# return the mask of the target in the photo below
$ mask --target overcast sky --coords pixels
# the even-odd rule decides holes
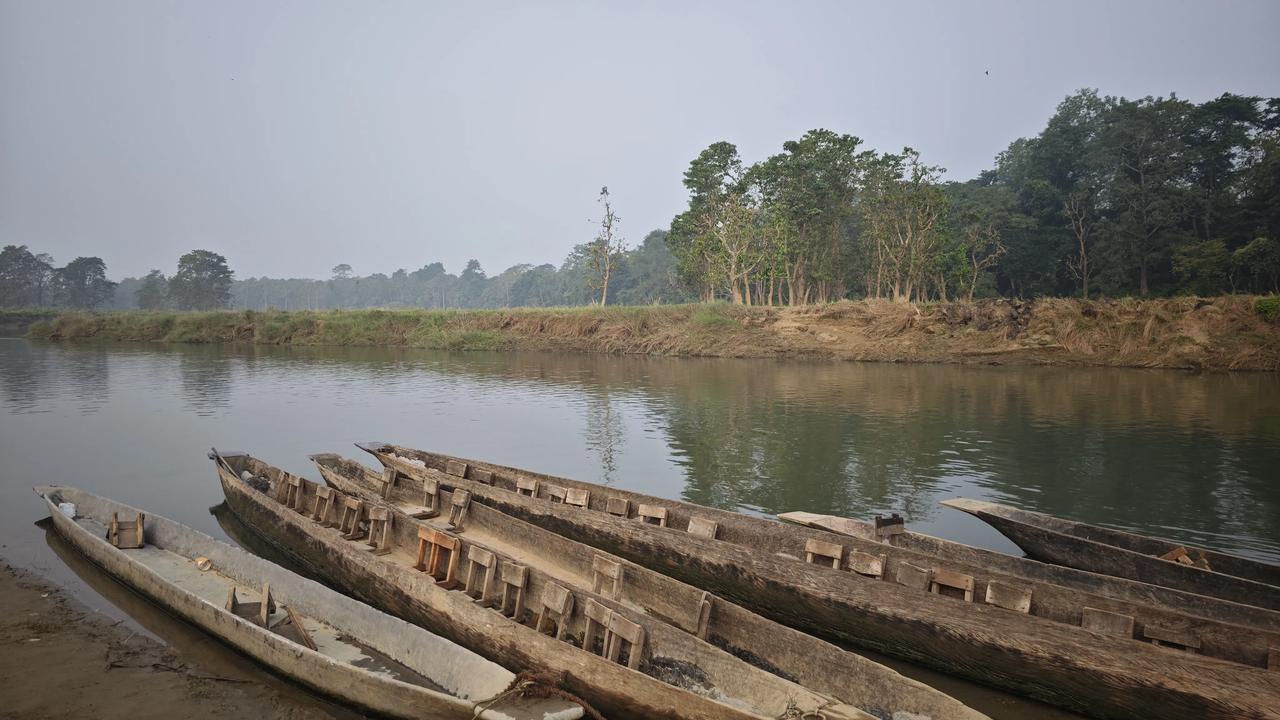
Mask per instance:
[[[1199,102],[1222,92],[1280,96],[1280,2],[939,2],[612,3],[236,2],[0,1],[0,244],[25,244],[63,263],[78,255],[100,255],[115,279],[157,268],[171,274],[179,254],[196,247],[224,253],[238,276],[324,277],[341,261],[364,273],[411,269],[439,259],[455,274],[473,256],[493,275],[518,262],[560,262],[573,245],[592,238],[598,189],[608,184],[629,242],[667,224],[685,202],[680,173],[702,148],[720,139],[735,142],[749,163],[778,151],[782,142],[817,126],[852,133],[880,151],[911,145],[957,180],[973,177],[1016,137],[1036,134],[1062,97],[1082,86],[1131,97],[1172,92]]]

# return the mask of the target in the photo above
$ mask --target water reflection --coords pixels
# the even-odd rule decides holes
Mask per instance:
[[[598,388],[594,392],[588,391],[585,400],[585,422],[584,435],[586,450],[598,458],[600,468],[600,480],[605,484],[610,485],[614,483],[618,467],[618,456],[624,450],[625,434],[620,403],[612,398],[607,388]]]
[[[306,473],[306,452],[347,449],[351,441],[376,438],[445,450],[759,514],[798,509],[862,516],[891,511],[903,513],[920,529],[1004,549],[1011,547],[973,528],[968,517],[936,507],[938,499],[963,494],[1280,560],[1280,484],[1272,480],[1280,459],[1280,381],[1273,375],[1193,375],[1171,372],[1068,368],[983,368],[594,356],[589,355],[456,353],[385,349],[171,346],[80,347],[0,342],[3,440],[8,469],[38,466],[36,452],[57,443],[59,452],[89,456],[91,466],[119,473],[121,488],[163,487],[172,512],[184,497],[180,488],[198,486],[200,498],[217,498],[199,458],[211,443],[255,451]],[[151,452],[107,458],[56,442],[88,437],[88,445],[135,448]],[[165,467],[164,479],[123,481],[144,476]],[[21,419],[32,413],[54,413],[44,422]]]
[[[17,339],[1,338],[0,343],[0,390],[3,394],[7,411],[12,414],[31,412],[37,408],[41,399],[41,393],[52,387],[47,377],[53,367],[40,356],[45,355],[48,351]]]
[[[231,397],[231,386],[234,367],[240,361],[234,354],[225,352],[221,346],[214,346],[198,352],[177,352],[181,396],[186,407],[197,415],[214,416],[229,405]]]
[[[48,548],[29,525],[46,511],[28,489],[44,481],[72,484],[152,511],[213,535],[251,542],[252,535],[212,507],[223,498],[205,454],[210,446],[252,451],[293,472],[316,477],[305,456],[323,450],[358,455],[349,442],[376,439],[432,448],[732,509],[763,513],[797,509],[861,516],[892,511],[905,513],[915,529],[1001,550],[1016,548],[972,517],[936,507],[937,500],[961,494],[1154,533],[1280,562],[1280,386],[1276,375],[1192,375],[1168,372],[1047,368],[977,368],[540,354],[453,353],[390,349],[118,345],[94,347],[0,341],[0,554],[23,566],[47,565]],[[932,678],[997,717],[1046,717],[1044,709],[994,694]],[[113,585],[85,579],[110,598]]]
[[[47,347],[34,346],[22,340],[0,339],[0,384],[6,404],[12,407],[11,413],[45,412],[44,402],[57,394],[72,400],[80,412],[86,414],[96,412],[110,397],[109,360],[104,352],[91,351],[72,353],[63,353]]]

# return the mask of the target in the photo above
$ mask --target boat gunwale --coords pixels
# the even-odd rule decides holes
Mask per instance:
[[[472,503],[468,513],[479,512],[487,532],[513,544],[528,535],[578,547],[584,552],[622,565],[624,578],[639,573],[655,586],[654,591],[705,595],[712,604],[707,631],[708,639],[726,611],[732,613],[732,622],[746,622],[751,632],[740,630],[734,634],[739,638],[757,633],[761,641],[771,633],[778,642],[803,643],[806,656],[821,657],[823,653],[834,653],[843,661],[857,666],[853,678],[866,681],[868,674],[875,674],[874,682],[886,686],[905,686],[910,693],[927,695],[933,710],[926,712],[919,704],[905,708],[901,702],[886,712],[890,714],[897,710],[952,720],[987,718],[944,693],[872,660],[848,651],[819,638],[776,622],[723,598],[604,550],[580,542],[525,521],[482,503]],[[323,453],[310,456],[327,483],[341,491],[350,492],[344,485],[350,485],[362,498],[388,507],[406,517],[391,498],[378,494],[374,481],[378,476],[373,470],[355,461],[333,453]],[[637,601],[640,606],[638,612],[686,634],[696,636],[697,629],[683,626]],[[737,647],[777,668],[769,656],[767,647],[750,645]],[[882,709],[892,704],[868,697],[864,703],[845,696],[843,702],[861,707],[874,706]],[[793,678],[782,677],[818,692],[834,695],[838,690],[812,687]],[[439,507],[449,507],[451,491],[440,488]],[[405,486],[394,485],[389,492],[412,496]],[[846,682],[836,683],[848,688],[848,676],[841,674]],[[472,522],[475,516],[469,515],[467,522]],[[486,547],[481,541],[476,541],[477,546]],[[513,536],[513,528],[522,531]],[[331,475],[341,477],[336,483]],[[361,478],[350,477],[360,472]]]
[[[324,546],[328,552],[348,560],[365,558],[394,574],[394,578],[376,573],[368,579],[378,582],[394,582],[396,589],[414,599],[416,603],[453,616],[457,611],[476,613],[475,618],[492,625],[495,618],[503,618],[500,626],[514,629],[511,633],[523,639],[507,650],[547,666],[549,659],[560,658],[552,666],[567,669],[573,667],[592,668],[583,673],[569,672],[567,677],[576,683],[575,692],[588,698],[591,692],[617,691],[626,678],[636,678],[647,694],[642,696],[630,692],[626,697],[644,710],[642,717],[683,717],[688,712],[696,712],[707,718],[752,718],[763,720],[768,717],[757,709],[744,707],[736,700],[727,702],[682,688],[547,635],[476,604],[472,598],[457,591],[441,589],[432,577],[343,544],[317,532],[311,521],[281,503],[273,495],[249,486],[233,470],[218,464],[225,491],[229,483],[250,502]],[[252,455],[244,454],[243,458],[284,475],[293,475]],[[480,630],[489,640],[484,646],[491,649],[502,643],[503,637],[486,630]],[[800,690],[818,698],[822,694],[796,686]],[[228,502],[235,512],[237,503]],[[630,715],[632,711],[623,710],[621,714]]]
[[[1277,695],[1266,669],[1221,659],[1190,654],[1087,631],[1043,618],[1033,619],[988,605],[966,602],[967,614],[955,615],[944,609],[952,600],[926,594],[907,603],[896,600],[892,590],[864,590],[887,584],[850,581],[850,573],[760,553],[728,541],[694,536],[673,527],[660,527],[564,505],[542,497],[530,498],[493,483],[485,483],[408,462],[426,457],[461,461],[478,468],[597,489],[597,485],[385,443],[357,443],[382,463],[412,477],[430,470],[441,483],[470,490],[474,499],[557,532],[578,533],[575,538],[671,574],[788,624],[927,665],[1014,690],[1035,698],[1080,711],[1099,712],[1096,703],[1085,703],[1075,694],[1062,695],[1060,687],[1095,688],[1095,684],[1080,685],[1078,677],[1097,674],[1101,685],[1122,684],[1130,689],[1126,700],[1110,700],[1114,712],[1146,716],[1127,707],[1139,688],[1173,694],[1163,700],[1206,704],[1186,717],[1235,717],[1235,710],[1219,716],[1222,707],[1235,707],[1234,697],[1244,690],[1251,697]],[[980,668],[952,659],[949,664],[938,659],[939,640],[966,637],[965,648],[981,645],[993,651],[1024,658],[1022,662]],[[762,600],[771,586],[787,587],[789,595],[809,608],[843,607],[839,624],[813,625],[812,620],[777,611]],[[868,636],[849,635],[840,627],[857,627],[864,619],[859,613],[875,615],[879,628],[887,624],[903,630],[892,644]],[[930,643],[911,650],[904,642],[918,625],[932,627]],[[1150,686],[1138,668],[1150,665],[1171,678]],[[1073,667],[1070,681],[1047,682],[1045,674]],[[1035,657],[1041,676],[1033,682],[1027,674],[1028,661]],[[926,614],[919,611],[920,604],[942,601]],[[1017,637],[1035,637],[1035,643],[1018,643]],[[803,578],[777,581],[788,574]],[[388,457],[404,450],[405,456]]]
[[[1119,601],[1161,609],[1180,615],[1193,616],[1222,625],[1257,629],[1280,637],[1280,611],[1174,588],[1042,561],[1029,557],[1011,555],[918,532],[907,530],[894,538],[899,548],[934,555],[932,548],[951,553],[973,553],[977,559],[1000,564],[991,572],[1019,578],[1031,583],[1056,585],[1087,595],[1096,594]],[[864,538],[835,528],[812,524],[807,519],[790,517],[798,513],[786,512],[775,516],[784,522],[819,530],[840,537]],[[819,520],[828,519],[870,527],[865,521],[840,516],[805,512],[800,514]],[[963,559],[940,555],[938,557],[963,563]]]
[[[1185,592],[1209,595],[1228,602],[1250,605],[1272,612],[1280,612],[1280,586],[1240,576],[1180,563],[1059,530],[1034,521],[1042,517],[1059,522],[1084,524],[996,503],[958,498],[941,502],[945,506],[965,512],[991,525],[1030,555],[1063,565],[1115,577],[1117,571],[1104,569],[1123,561],[1147,568],[1166,578],[1159,583],[1155,579],[1135,581],[1161,585]],[[1080,564],[1052,560],[1067,549],[1070,544],[1090,549],[1092,558]],[[1035,541],[1023,534],[1014,537],[1005,532],[1000,523],[1011,524],[1015,532],[1029,532],[1040,533],[1052,538],[1062,538],[1058,550]],[[1239,598],[1255,596],[1258,602],[1247,601]],[[1214,587],[1202,587],[1206,583],[1212,583]],[[1184,545],[1183,549],[1194,549]]]
[[[360,667],[312,649],[235,614],[172,581],[137,558],[107,542],[76,520],[83,516],[105,526],[101,518],[79,514],[73,519],[60,512],[50,494],[61,500],[76,501],[78,512],[83,506],[79,500],[84,499],[121,513],[146,513],[148,545],[183,558],[187,555],[152,541],[160,528],[196,545],[212,547],[211,554],[237,558],[245,572],[260,571],[271,580],[285,579],[342,604],[363,604],[365,614],[383,621],[404,622],[265,560],[180,523],[73,486],[43,485],[33,488],[47,506],[56,529],[88,560],[168,613],[173,614],[276,673],[321,694],[353,706],[399,717],[418,717],[396,711],[412,697],[424,706],[456,718],[472,718],[476,702],[452,693],[408,682]],[[509,685],[515,674],[461,647],[456,649],[492,666],[491,671],[511,676],[502,680]],[[272,656],[293,657],[309,666],[295,670],[272,660]],[[364,682],[374,686],[366,692],[338,692],[344,681],[358,687]],[[388,654],[387,658],[439,685],[438,680]],[[279,605],[290,606],[291,591],[277,598],[275,590],[285,590],[278,582],[271,593]],[[304,616],[343,632],[345,628],[307,612]],[[238,587],[248,585],[243,578],[225,574],[225,568],[218,571]],[[180,602],[169,601],[160,595],[163,590],[175,594]],[[401,701],[379,702],[370,698],[399,696]],[[408,625],[413,632],[428,635],[427,631]],[[507,717],[490,713],[495,718]]]
[[[984,512],[999,516],[1009,521],[1036,527],[1045,531],[1068,536],[1074,539],[1148,557],[1159,559],[1158,555],[1181,548],[1191,554],[1203,555],[1210,561],[1211,569],[1184,565],[1214,576],[1233,577],[1277,588],[1276,583],[1254,576],[1214,569],[1213,564],[1225,564],[1232,567],[1243,566],[1250,569],[1268,571],[1280,578],[1280,566],[1267,562],[1157,536],[1143,534],[1056,516],[1000,503],[962,498],[953,498],[940,501],[942,505],[974,515]],[[1147,543],[1154,547],[1151,552],[1144,552],[1134,546]],[[1102,538],[1090,536],[1094,533],[1100,534]]]
[[[712,508],[525,470],[387,443],[355,443],[383,463],[386,451],[410,454],[399,456],[403,465],[411,466],[408,460],[431,458],[443,465],[452,460],[494,473],[491,484],[479,485],[511,493],[507,486],[524,476],[591,490],[587,509],[593,515],[615,517],[604,511],[600,494],[627,498],[635,504],[644,499],[669,510],[667,526],[646,525],[646,531],[668,531],[674,542],[704,540],[681,529],[689,517],[726,516],[736,524],[739,542],[718,535],[713,541],[782,556],[805,568],[814,567],[803,562],[803,544],[808,538],[850,546],[844,548],[895,558],[894,563],[938,565],[975,577],[975,607],[989,607],[976,600],[978,592],[992,581],[1037,589],[1053,598],[1059,607],[1052,616],[1029,613],[1024,617],[1081,631],[1079,614],[1066,615],[1076,604],[1136,616],[1138,633],[1148,627],[1159,628],[1172,627],[1195,631],[1203,640],[1207,637],[1215,654],[1199,655],[1241,667],[1266,668],[1271,647],[1280,645],[1280,613],[1262,609],[1248,614],[1269,623],[1253,626],[1230,619],[1204,617],[1187,608],[1159,605],[1148,599],[1122,598],[1040,579],[1025,578],[1001,569],[994,570],[969,560],[935,556],[922,549],[883,544],[869,538],[850,535]],[[800,541],[788,554],[761,542],[766,533],[783,533]],[[427,469],[440,474],[437,479],[444,484],[458,477],[428,463]],[[1160,587],[1139,582],[1132,592],[1139,593]],[[473,485],[478,481],[460,478]],[[1200,604],[1194,596],[1187,601]],[[1109,577],[1092,573],[1097,578]],[[534,499],[547,501],[539,495]]]

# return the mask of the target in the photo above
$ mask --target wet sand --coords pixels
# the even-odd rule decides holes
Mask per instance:
[[[275,678],[209,639],[190,638],[199,644],[212,644],[203,659],[151,638],[150,634],[181,633],[180,622],[154,609],[154,623],[176,627],[148,626],[145,633],[122,621],[113,621],[70,596],[68,592],[35,574],[0,563],[0,692],[0,718],[128,718],[132,720],[183,718],[268,718],[282,720],[323,720],[358,717]]]

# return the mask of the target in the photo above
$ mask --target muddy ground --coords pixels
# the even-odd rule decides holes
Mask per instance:
[[[0,718],[45,719],[117,718],[135,720],[185,718],[266,718],[284,720],[326,720],[356,717],[272,676],[250,662],[225,661],[195,662],[123,621],[114,621],[92,610],[33,573],[0,563]],[[209,654],[216,659],[223,656],[220,646]]]

